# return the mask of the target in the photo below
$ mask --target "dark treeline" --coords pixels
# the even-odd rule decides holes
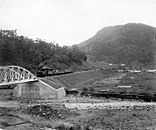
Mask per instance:
[[[38,66],[41,65],[46,65],[55,69],[67,69],[72,68],[72,65],[82,65],[83,62],[87,60],[87,58],[85,55],[85,53],[79,50],[78,47],[74,46],[70,47],[66,46],[61,47],[57,44],[49,43],[40,39],[34,40],[31,39],[23,36],[18,36],[16,32],[16,30],[0,30],[0,64],[1,66],[10,65],[16,65],[21,66],[31,71],[31,72],[35,72],[36,71]]]

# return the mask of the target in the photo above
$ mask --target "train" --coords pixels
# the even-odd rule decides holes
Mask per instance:
[[[41,67],[43,68],[38,68],[37,73],[36,72],[37,77],[47,77],[51,76],[62,75],[72,73],[74,72],[71,70],[59,70],[53,69],[49,67]]]

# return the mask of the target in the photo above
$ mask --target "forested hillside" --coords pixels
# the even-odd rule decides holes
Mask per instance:
[[[87,59],[84,52],[80,51],[76,46],[69,47],[65,46],[61,47],[57,44],[49,43],[42,40],[41,39],[33,40],[29,38],[22,36],[18,36],[16,32],[16,30],[0,30],[0,64],[1,66],[10,65],[16,65],[24,67],[33,72],[35,72],[40,64],[46,65],[55,69],[71,69],[76,68],[73,66],[84,66],[84,64]]]
[[[138,62],[144,65],[155,64],[156,52],[156,28],[147,25],[141,24],[129,23],[129,24],[113,26],[104,28],[97,32],[96,35],[89,39],[79,44],[78,47],[82,50],[86,52],[88,56],[88,60],[93,62],[96,61],[105,61],[111,63],[121,63],[130,64],[134,62]]]

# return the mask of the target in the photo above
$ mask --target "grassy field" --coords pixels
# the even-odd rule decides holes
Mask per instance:
[[[110,77],[115,75],[116,73],[116,72],[111,70],[95,69],[97,70],[93,70],[87,71],[77,72],[70,74],[58,76],[50,77],[52,79],[60,83],[70,89],[71,88],[76,88],[83,87],[83,85],[88,83],[89,82],[93,80],[94,83],[94,80],[97,80]]]

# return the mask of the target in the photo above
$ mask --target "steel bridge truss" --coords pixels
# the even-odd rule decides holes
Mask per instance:
[[[27,82],[38,81],[38,79],[29,71],[24,68],[17,66],[0,66],[0,86],[4,85],[8,85],[22,83]]]

